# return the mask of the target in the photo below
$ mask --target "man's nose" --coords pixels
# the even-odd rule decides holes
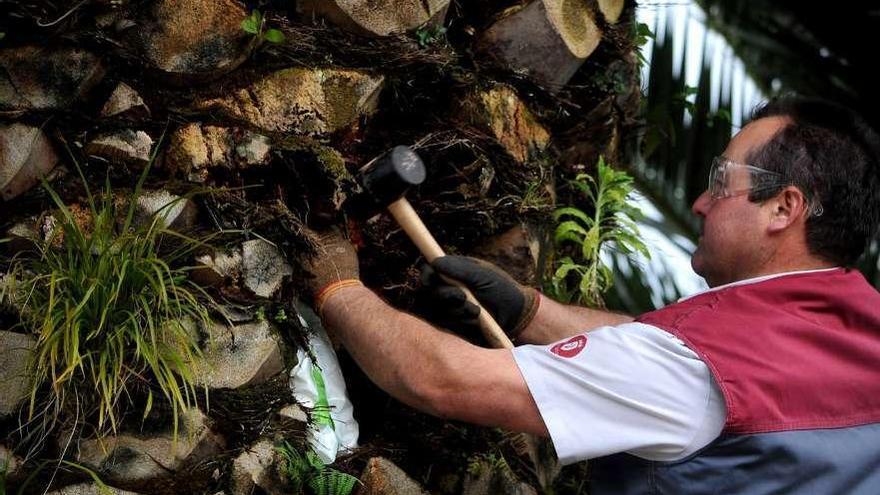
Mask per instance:
[[[702,193],[694,202],[691,209],[694,214],[701,217],[705,217],[712,203],[712,199],[709,194],[708,190]]]

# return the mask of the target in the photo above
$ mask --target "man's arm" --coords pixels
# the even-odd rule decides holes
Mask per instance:
[[[571,305],[564,305],[544,296],[540,296],[540,302],[534,317],[525,329],[518,335],[516,343],[545,345],[604,326],[613,326],[633,321],[635,319],[630,316],[623,314]]]
[[[485,349],[472,345],[458,337],[441,331],[420,319],[391,307],[369,289],[357,286],[343,289],[324,302],[322,309],[325,327],[339,339],[372,381],[395,398],[413,407],[441,417],[546,436],[547,431],[536,405],[510,351],[501,349]]]

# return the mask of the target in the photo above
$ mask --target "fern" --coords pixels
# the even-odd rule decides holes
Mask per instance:
[[[309,487],[315,495],[347,495],[351,493],[358,481],[358,479],[351,475],[332,468],[325,468],[310,476],[308,483]]]
[[[616,249],[625,254],[640,253],[647,257],[651,257],[640,236],[635,220],[641,217],[641,211],[627,201],[633,189],[633,179],[623,171],[617,171],[605,163],[604,158],[600,156],[595,177],[581,173],[570,183],[582,196],[586,203],[594,205],[592,216],[575,206],[565,206],[554,211],[554,219],[557,223],[554,238],[558,252],[565,254],[556,261],[547,293],[556,299],[566,303],[575,302],[589,306],[603,306],[602,294],[613,284],[613,274],[610,267],[601,261],[601,253],[607,249]]]
[[[311,449],[303,453],[284,440],[276,449],[285,460],[283,471],[291,482],[292,488],[292,493],[305,493],[305,488],[314,495],[349,495],[359,481],[356,477],[325,465]]]

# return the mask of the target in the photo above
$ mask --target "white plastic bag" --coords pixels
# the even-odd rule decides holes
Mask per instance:
[[[359,431],[359,426],[353,416],[353,406],[347,396],[346,388],[336,355],[327,335],[318,317],[308,306],[297,301],[296,306],[300,323],[311,330],[308,335],[310,348],[317,362],[313,362],[310,354],[301,348],[297,353],[298,364],[291,370],[289,383],[293,394],[298,403],[311,410],[311,421],[308,439],[311,446],[325,464],[334,462],[338,453],[356,448]]]

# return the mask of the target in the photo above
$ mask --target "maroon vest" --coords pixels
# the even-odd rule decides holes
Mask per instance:
[[[747,433],[848,426],[880,422],[880,295],[857,270],[839,270],[782,276],[761,282],[711,291],[641,316],[638,321],[661,328],[677,336],[699,355],[711,370],[723,394],[728,412],[724,431],[731,433]]]
[[[592,494],[749,494],[819,494],[880,495],[880,296],[857,271],[839,270],[783,276],[764,281],[711,291],[641,316],[638,320],[675,334],[697,353],[709,367],[724,396],[728,412],[724,429],[717,439],[688,458],[673,462],[652,462],[622,453],[593,461]]]

